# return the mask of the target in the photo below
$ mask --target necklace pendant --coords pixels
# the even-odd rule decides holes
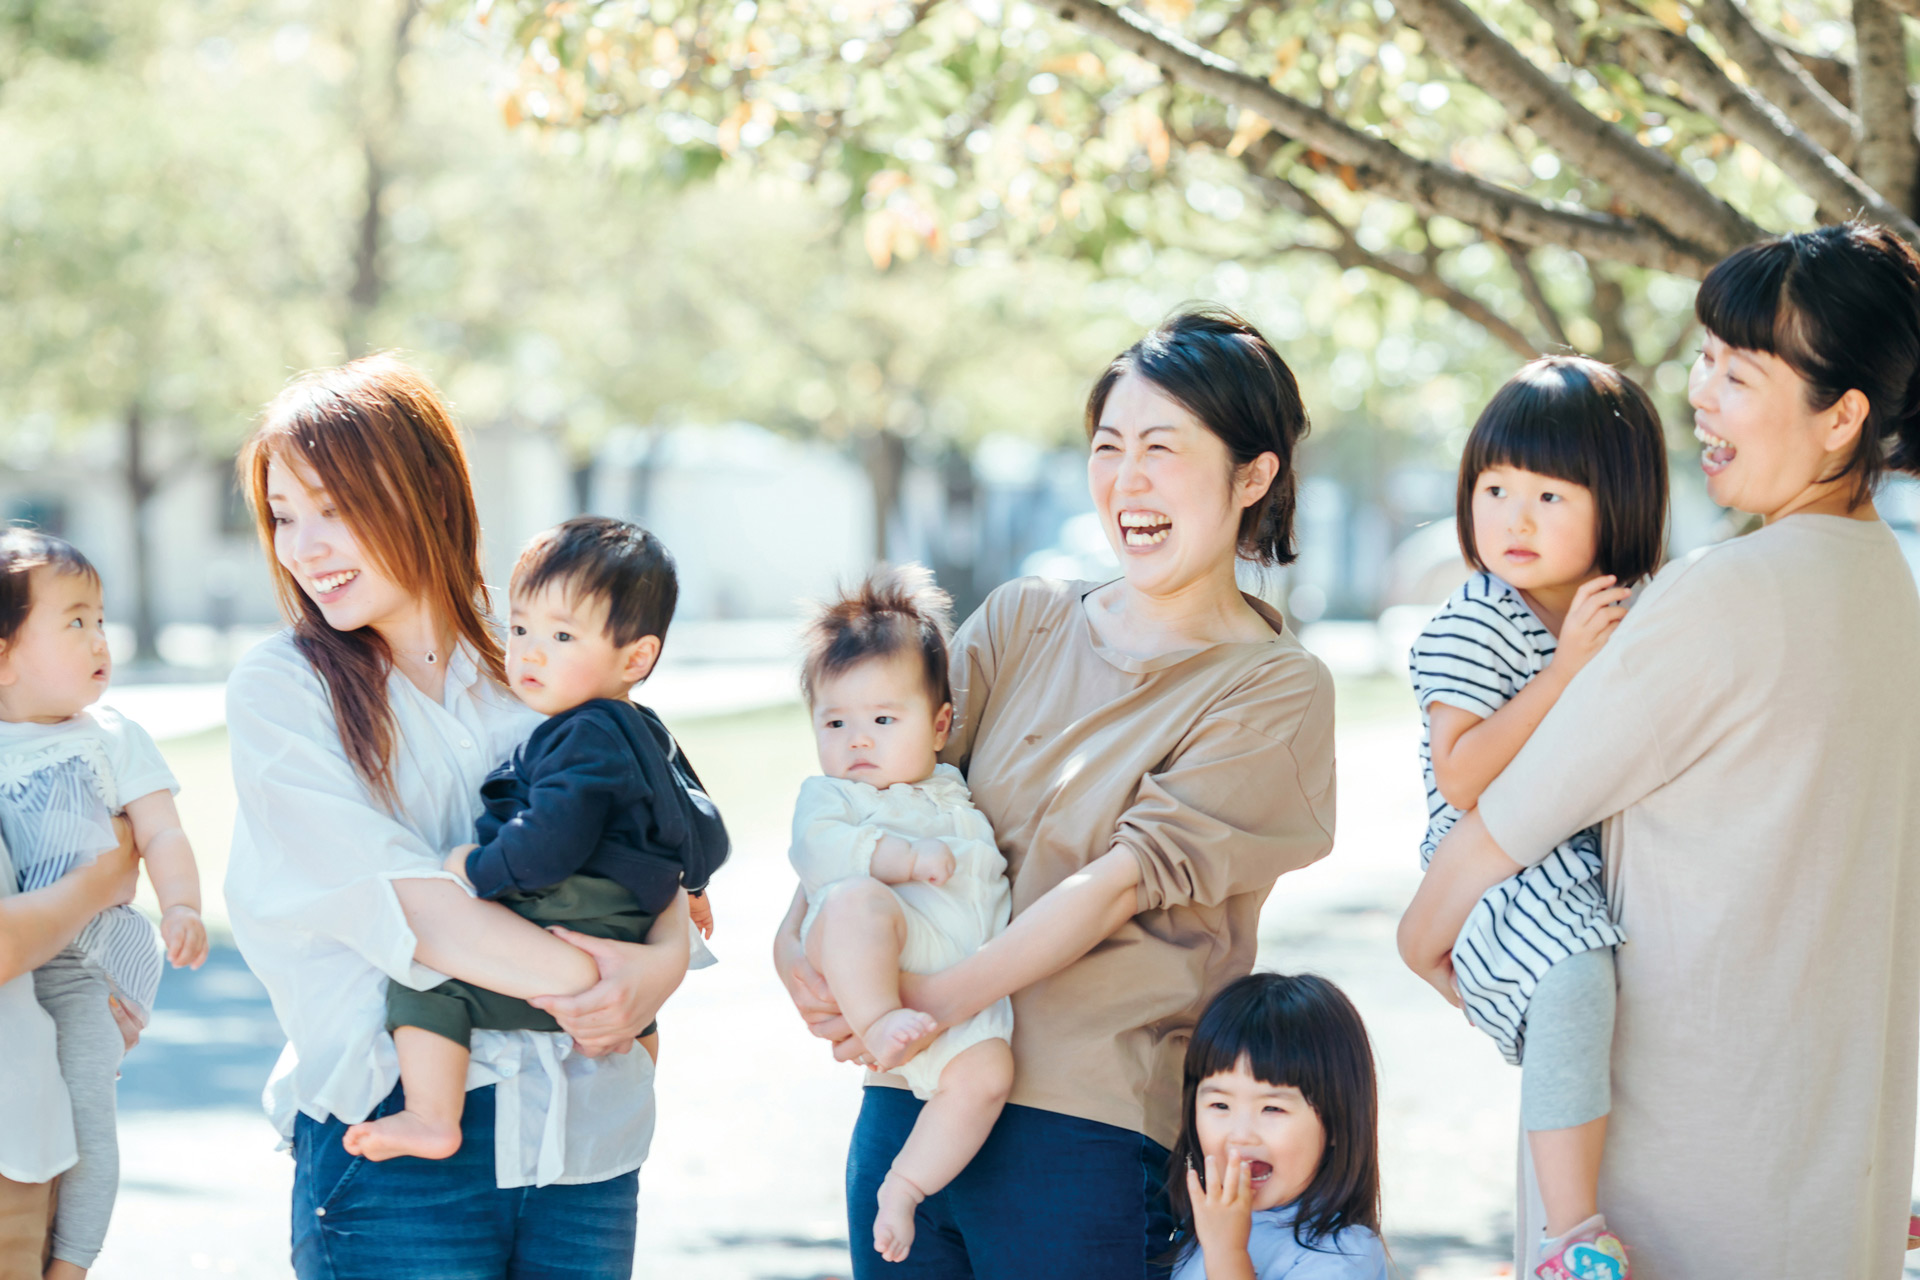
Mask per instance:
[[[425,662],[429,665],[433,665],[437,663],[437,654],[433,652],[428,652],[425,656]]]

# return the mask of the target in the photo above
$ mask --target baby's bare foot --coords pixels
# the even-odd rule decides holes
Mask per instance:
[[[458,1152],[462,1141],[459,1123],[436,1123],[413,1111],[403,1110],[387,1117],[350,1126],[343,1137],[343,1146],[350,1153],[377,1162],[400,1156],[412,1156],[427,1159],[445,1159]]]
[[[892,1010],[872,1023],[861,1037],[878,1071],[890,1071],[911,1059],[925,1045],[920,1043],[935,1032],[937,1025],[931,1016],[917,1010],[903,1007]]]
[[[890,1169],[877,1193],[878,1210],[874,1230],[874,1247],[887,1262],[898,1263],[907,1259],[914,1236],[915,1210],[924,1197],[912,1182],[897,1172]]]

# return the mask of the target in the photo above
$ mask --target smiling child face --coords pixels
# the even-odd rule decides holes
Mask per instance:
[[[1224,1171],[1231,1150],[1251,1167],[1255,1210],[1273,1208],[1295,1201],[1311,1183],[1326,1147],[1326,1136],[1320,1118],[1298,1089],[1257,1080],[1244,1057],[1234,1071],[1213,1074],[1200,1083],[1195,1096],[1195,1131],[1203,1156],[1214,1158],[1214,1168]]]

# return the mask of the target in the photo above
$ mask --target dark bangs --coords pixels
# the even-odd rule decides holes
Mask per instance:
[[[1664,434],[1657,411],[1643,388],[1608,365],[1590,358],[1555,356],[1530,362],[1496,392],[1474,425],[1462,455],[1456,503],[1456,525],[1463,555],[1477,570],[1488,571],[1480,555],[1473,526],[1472,501],[1480,476],[1491,467],[1507,466],[1579,485],[1593,493],[1597,518],[1595,568],[1629,586],[1654,572],[1663,559],[1668,507],[1668,470]]]
[[[1327,1139],[1320,1165],[1297,1203],[1295,1238],[1306,1248],[1356,1225],[1379,1234],[1378,1103],[1371,1043],[1358,1011],[1336,985],[1317,975],[1260,974],[1240,978],[1221,991],[1198,1021],[1187,1049],[1183,1076],[1181,1129],[1171,1156],[1168,1187],[1173,1212],[1185,1235],[1191,1236],[1193,1218],[1185,1181],[1185,1169],[1205,1167],[1195,1128],[1196,1095],[1200,1084],[1213,1075],[1233,1072],[1244,1059],[1253,1077],[1267,1084],[1297,1088],[1317,1114]]]
[[[1802,331],[1788,321],[1787,292],[1799,258],[1793,242],[1785,238],[1746,246],[1715,266],[1696,292],[1695,314],[1701,326],[1733,347],[1775,354],[1811,381],[1812,353],[1807,349]]]

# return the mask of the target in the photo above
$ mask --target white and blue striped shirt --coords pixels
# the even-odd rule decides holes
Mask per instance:
[[[1578,952],[1618,945],[1626,936],[1611,919],[1602,886],[1598,828],[1590,828],[1570,836],[1541,861],[1491,888],[1475,907],[1455,944],[1453,958],[1457,984],[1470,1020],[1496,1040],[1510,1063],[1522,1061],[1526,1013],[1534,988],[1552,964]],[[1412,679],[1422,712],[1421,758],[1430,820],[1420,854],[1423,867],[1462,814],[1440,794],[1432,766],[1429,708],[1438,701],[1484,718],[1492,715],[1551,662],[1557,643],[1512,586],[1482,571],[1458,589],[1414,643],[1410,658]]]
[[[162,790],[177,792],[180,788],[151,737],[139,725],[106,706],[97,706],[56,723],[0,722],[0,828],[12,852],[18,892],[44,888],[118,843],[110,820],[131,801]],[[162,954],[156,929],[130,905],[121,905],[101,912],[82,929],[69,948],[76,957],[97,966],[119,998],[133,1005],[139,1019],[150,1018],[162,971]]]

